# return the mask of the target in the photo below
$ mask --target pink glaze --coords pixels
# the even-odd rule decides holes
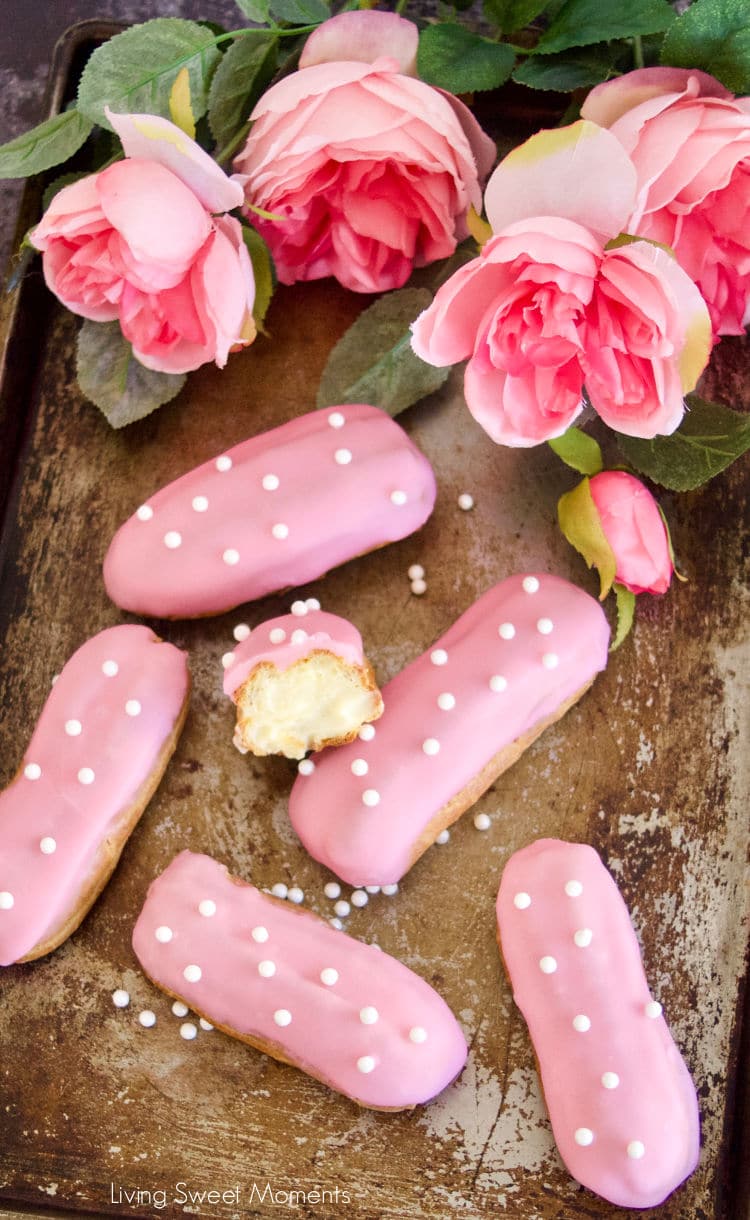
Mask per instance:
[[[116,533],[104,561],[104,580],[109,595],[119,606],[137,613],[167,617],[191,617],[214,614],[281,589],[305,584],[353,557],[407,536],[423,525],[431,513],[436,493],[433,469],[397,423],[379,409],[365,405],[348,405],[309,413],[240,444],[156,492]]]
[[[504,869],[497,901],[497,916],[502,950],[516,1001],[526,1019],[535,1050],[556,1142],[566,1166],[577,1180],[610,1202],[630,1209],[656,1206],[695,1169],[699,1154],[699,1117],[694,1085],[645,979],[636,934],[614,881],[591,846],[542,839],[513,855]]]
[[[304,615],[286,615],[265,621],[257,626],[244,641],[232,650],[233,662],[224,672],[224,693],[230,696],[242,685],[252,670],[260,663],[269,662],[282,672],[317,649],[332,652],[349,664],[361,667],[364,661],[362,640],[359,632],[350,622],[338,616],[320,611],[309,611]],[[278,638],[283,631],[283,639]]]
[[[80,888],[89,873],[100,845],[154,769],[161,750],[173,730],[189,688],[186,655],[170,644],[161,641],[146,626],[122,625],[107,629],[88,640],[68,661],[48,696],[17,777],[0,795],[0,964],[9,965],[30,952],[76,903]],[[3,893],[12,895],[12,906],[3,906]]]
[[[183,851],[152,884],[132,936],[134,950],[147,975],[214,1024],[271,1044],[309,1073],[366,1106],[401,1109],[430,1100],[453,1080],[466,1062],[467,1048],[461,1029],[442,998],[422,979],[389,955],[335,930],[317,916],[271,899],[249,884],[234,882],[224,867],[210,857]],[[188,981],[184,973],[189,966],[200,968],[198,981]],[[213,914],[201,914],[198,906],[208,900],[216,906]],[[270,978],[258,972],[260,963],[273,963]],[[274,1017],[279,1013],[292,1017],[282,1026]]]
[[[314,755],[315,772],[297,777],[290,798],[290,820],[309,853],[354,885],[396,883],[409,868],[415,842],[438,811],[473,779],[499,750],[546,718],[606,666],[609,629],[600,605],[580,589],[559,578],[542,574],[511,577],[486,592],[438,641],[383,688],[385,709],[370,738]],[[367,773],[358,776],[351,769],[355,758],[366,761]],[[505,679],[505,689],[492,689],[492,679]],[[515,633],[510,639],[500,637],[499,627]],[[544,658],[556,658],[555,668],[547,668]]]

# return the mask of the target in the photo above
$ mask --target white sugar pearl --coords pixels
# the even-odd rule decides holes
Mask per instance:
[[[627,1147],[627,1154],[630,1159],[639,1160],[645,1155],[645,1146],[640,1140],[632,1140]]]
[[[351,772],[356,776],[362,777],[368,773],[369,767],[367,763],[364,759],[358,758],[351,763]]]
[[[422,596],[427,590],[427,582],[423,579],[416,579],[411,581],[410,589],[413,594],[417,596]]]
[[[283,540],[287,538],[289,533],[289,527],[284,523],[275,523],[272,527],[271,534],[272,532],[273,537],[279,540]]]
[[[523,578],[522,585],[524,591],[529,594],[533,594],[539,591],[540,583],[538,579],[534,576],[527,576]]]
[[[350,900],[352,905],[357,908],[361,908],[368,904],[369,899],[367,893],[362,889],[356,889],[352,892]]]
[[[54,687],[58,680],[60,675],[58,674],[54,674],[51,680],[51,686]]]
[[[95,778],[95,773],[90,767],[83,767],[78,771],[77,778],[82,785],[89,785],[93,783]]]
[[[433,650],[430,655],[430,659],[433,664],[437,666],[444,666],[448,661],[448,655],[445,649],[439,648]]]
[[[151,1010],[144,1010],[139,1013],[138,1019],[140,1024],[145,1028],[153,1027],[156,1023],[156,1014]]]
[[[592,1143],[594,1138],[593,1133],[589,1128],[581,1127],[574,1132],[574,1139],[577,1144],[582,1147],[587,1147]]]
[[[210,899],[204,899],[199,902],[198,910],[201,915],[205,917],[212,917],[216,912],[216,904],[214,900]]]
[[[521,891],[515,894],[513,901],[516,908],[520,910],[526,910],[531,904],[531,896],[526,892]]]
[[[308,633],[303,629],[295,629],[291,635],[291,643],[294,645],[300,645],[305,643],[308,638]]]
[[[540,618],[537,622],[536,626],[539,633],[543,635],[547,635],[551,634],[554,628],[554,625],[551,619],[547,618]]]
[[[53,837],[45,836],[40,841],[39,847],[41,852],[46,855],[51,855],[56,851],[57,845],[56,841]]]
[[[364,887],[366,889],[367,893],[372,895],[380,892],[380,886],[376,885],[369,885]]]
[[[327,882],[324,888],[325,896],[332,900],[338,899],[341,893],[341,886],[336,882]]]
[[[408,569],[408,576],[410,580],[416,580],[423,579],[425,575],[425,570],[422,565],[416,564],[412,564]]]
[[[304,759],[299,762],[297,770],[300,775],[307,776],[311,775],[315,770],[315,764],[312,759]]]
[[[422,744],[422,749],[425,755],[430,756],[436,755],[440,749],[440,742],[435,738],[426,738]]]
[[[222,666],[225,670],[229,668],[234,665],[235,659],[235,654],[231,651],[226,653],[222,655],[221,662]]]
[[[282,644],[286,639],[286,632],[283,628],[275,627],[269,633],[269,639],[272,644]]]
[[[279,477],[272,473],[264,475],[261,481],[262,488],[267,491],[274,491],[278,489],[280,482]]]
[[[221,472],[228,472],[232,467],[232,459],[227,455],[222,455],[216,459],[215,465],[217,470]]]
[[[329,986],[335,985],[339,978],[339,975],[337,970],[331,967],[325,967],[320,974],[320,978],[324,985]]]
[[[304,893],[301,888],[294,886],[289,889],[287,897],[289,901],[298,905],[302,903],[304,899]]]
[[[360,1020],[363,1024],[370,1025],[375,1024],[379,1018],[378,1010],[372,1006],[365,1006],[360,1010],[359,1015]]]
[[[328,417],[328,424],[332,427],[337,429],[343,427],[345,423],[345,416],[340,412],[333,411]]]
[[[316,598],[308,598],[305,603],[308,611],[320,611],[321,607],[320,601]]]
[[[292,615],[300,617],[308,614],[308,608],[306,602],[302,600],[295,600],[292,604],[290,608]]]
[[[273,977],[276,971],[276,964],[271,960],[264,960],[258,963],[258,972],[261,977],[265,978],[269,978]]]
[[[397,893],[399,888],[397,882],[392,884],[382,886],[382,893],[386,896],[391,896]]]
[[[340,919],[336,917],[329,919],[330,925],[335,929],[340,931],[343,929],[343,925]]]
[[[609,1090],[615,1089],[619,1086],[620,1080],[619,1076],[615,1072],[608,1071],[602,1075],[601,1080],[603,1087]]]
[[[539,967],[543,974],[553,974],[557,969],[557,963],[555,957],[544,955],[539,962]]]
[[[125,712],[130,717],[137,717],[142,712],[142,704],[136,699],[129,699],[125,705]]]
[[[588,928],[584,928],[576,931],[573,938],[575,943],[578,947],[585,948],[591,944],[593,936],[592,930]]]
[[[474,817],[473,821],[476,829],[481,831],[485,831],[489,829],[491,825],[491,818],[485,813],[477,813]]]
[[[14,895],[8,891],[0,891],[0,910],[9,910],[13,908],[14,904]]]
[[[155,937],[159,943],[166,943],[170,942],[173,936],[173,932],[171,928],[165,925],[163,925],[156,928],[155,933]]]
[[[116,989],[111,996],[114,1006],[118,1008],[124,1008],[128,1006],[130,1002],[130,995],[125,989]]]
[[[567,896],[572,898],[579,897],[583,891],[583,886],[581,882],[577,880],[569,880],[565,885],[564,889]]]
[[[348,465],[352,460],[352,454],[350,450],[345,448],[342,448],[335,451],[334,456],[335,462],[340,465]]]
[[[516,633],[514,624],[508,622],[503,622],[498,628],[498,633],[501,638],[508,641],[514,638]]]
[[[65,724],[65,733],[69,736],[74,737],[80,735],[82,731],[82,725],[80,721],[76,719],[70,719]]]
[[[288,888],[286,884],[282,883],[275,883],[272,887],[271,894],[276,897],[282,899],[286,899],[288,894]]]
[[[375,727],[371,724],[365,724],[360,728],[358,736],[362,741],[370,741],[375,737],[376,733]]]
[[[589,1017],[584,1014],[577,1014],[573,1019],[572,1023],[573,1027],[576,1031],[581,1033],[588,1032],[591,1027],[591,1022]]]
[[[343,899],[336,901],[334,908],[335,914],[340,917],[346,917],[350,914],[351,908],[350,903]]]
[[[264,943],[268,941],[269,937],[268,931],[264,926],[260,925],[253,928],[251,932],[251,936],[256,943]]]
[[[357,1069],[364,1074],[368,1074],[374,1070],[375,1066],[375,1059],[371,1056],[362,1056],[357,1061]]]
[[[474,506],[474,498],[468,493],[461,493],[458,497],[458,506],[464,511],[470,511]]]
[[[141,521],[149,521],[153,516],[153,509],[148,505],[143,504],[136,510],[136,517]]]
[[[437,699],[437,706],[442,710],[452,710],[456,704],[455,696],[449,692],[442,692]]]
[[[24,774],[27,779],[34,781],[39,779],[42,773],[41,768],[37,763],[28,763],[24,769]]]
[[[195,1024],[191,1022],[185,1022],[180,1027],[180,1035],[185,1041],[193,1040],[197,1037],[198,1030]]]
[[[182,543],[182,536],[178,531],[170,530],[164,536],[163,540],[165,546],[169,549],[176,549],[180,547]]]
[[[183,971],[183,976],[186,981],[193,983],[199,982],[202,976],[202,970],[197,964],[189,964]]]
[[[187,1005],[181,1001],[177,1000],[172,1003],[171,1010],[176,1017],[181,1018],[187,1016],[189,1010]]]
[[[402,506],[406,504],[408,499],[407,494],[402,490],[398,489],[391,492],[390,499],[391,503],[395,506]]]
[[[652,1000],[645,1005],[645,1015],[650,1019],[655,1019],[661,1016],[663,1010],[661,1005],[658,1001]]]
[[[116,661],[109,659],[102,664],[102,671],[105,676],[112,677],[116,676],[119,671],[119,666]]]
[[[498,693],[505,691],[507,688],[507,679],[501,675],[492,675],[489,681],[489,687],[493,692]]]
[[[288,1026],[292,1020],[292,1016],[288,1009],[279,1009],[274,1012],[274,1020],[277,1025],[281,1027]]]
[[[554,653],[545,653],[542,658],[542,663],[545,668],[551,670],[557,668],[559,661],[558,655]]]
[[[199,1024],[201,1029],[207,1032],[211,1032],[214,1028],[213,1024],[201,1017],[199,1020]]]
[[[228,566],[234,566],[238,564],[240,560],[240,554],[235,548],[228,548],[223,553],[222,558],[224,563]]]
[[[251,630],[248,624],[240,623],[235,626],[233,630],[233,638],[238,642],[242,642],[248,638],[251,633]]]
[[[439,845],[444,845],[448,842],[450,838],[450,834],[449,830],[445,829],[439,833],[434,842]]]
[[[207,511],[209,504],[207,497],[200,495],[193,498],[192,505],[193,510],[200,513]]]
[[[378,805],[380,801],[380,795],[378,791],[374,789],[366,789],[362,794],[362,803],[368,807],[374,807]]]
[[[427,1032],[422,1026],[414,1026],[409,1031],[409,1038],[413,1043],[418,1044],[425,1042],[427,1039]]]

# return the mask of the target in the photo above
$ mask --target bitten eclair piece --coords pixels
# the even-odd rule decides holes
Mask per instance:
[[[304,603],[297,603],[305,614],[291,614],[263,622],[225,658],[224,691],[234,700],[237,710],[235,745],[256,755],[281,754],[294,759],[302,759],[307,751],[353,741],[362,725],[380,717],[384,706],[372,669],[365,656],[360,633],[350,622],[336,615],[308,609]]]
[[[510,577],[486,592],[432,647],[383,687],[384,713],[376,725],[362,727],[359,741],[315,756],[304,765],[290,796],[290,818],[309,854],[353,885],[395,884],[444,829],[470,807],[545,729],[578,700],[607,662],[609,628],[600,604],[579,588],[555,576],[527,574]]]
[[[0,965],[37,958],[57,948],[78,926],[112,874],[125,843],[157,787],[177,743],[187,711],[190,685],[186,655],[144,626],[124,625],[107,629],[88,640],[67,662],[49,694],[17,776],[0,795]]]
[[[252,438],[200,466],[153,494],[116,533],[104,561],[104,580],[109,595],[119,607],[138,613],[169,618],[189,618],[216,614],[269,593],[307,583],[348,560],[405,537],[421,527],[432,512],[437,488],[430,464],[397,423],[377,407],[354,404],[312,412]]]
[[[699,1154],[699,1118],[695,1088],[644,975],[638,942],[625,904],[616,885],[596,852],[588,845],[543,839],[515,853],[505,866],[496,904],[500,947],[517,1003],[529,1027],[557,1146],[570,1173],[586,1187],[618,1206],[635,1209],[657,1206],[695,1169]]]
[[[133,948],[145,972],[158,987],[178,998],[218,1028],[285,1063],[291,1064],[366,1107],[389,1110],[407,1109],[431,1099],[457,1077],[467,1057],[465,1037],[445,1002],[424,980],[388,954],[336,930],[314,913],[290,906],[229,875],[227,869],[209,856],[183,851],[152,884],[134,930]]]

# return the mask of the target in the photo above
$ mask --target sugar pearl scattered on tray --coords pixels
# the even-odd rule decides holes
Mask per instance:
[[[473,817],[474,825],[477,830],[484,831],[488,830],[491,825],[491,818],[485,813],[478,813]]]
[[[413,594],[417,596],[421,596],[427,591],[427,585],[424,579],[418,578],[420,579],[412,579],[410,587]]]
[[[471,510],[474,506],[474,498],[468,493],[461,493],[458,497],[457,501],[459,508],[465,511]]]
[[[422,565],[416,564],[412,564],[408,570],[408,576],[411,581],[423,579],[425,575],[425,570]]]
[[[130,995],[125,989],[116,989],[111,996],[114,1006],[118,1008],[124,1008],[128,1006],[130,1002]]]

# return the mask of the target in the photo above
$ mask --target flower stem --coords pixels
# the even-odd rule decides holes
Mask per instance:
[[[644,66],[644,61],[641,35],[634,36],[632,41],[633,45],[633,55],[634,65],[636,69],[642,69]]]
[[[402,14],[406,8],[409,0],[398,0],[398,1],[395,7],[395,12],[398,14]]]

